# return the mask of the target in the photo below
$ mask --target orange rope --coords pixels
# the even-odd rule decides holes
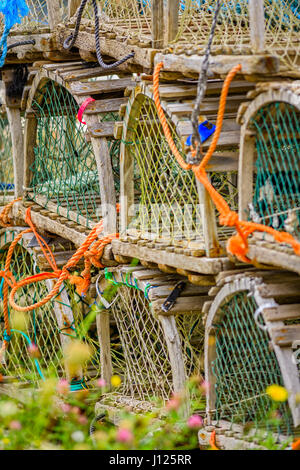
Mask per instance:
[[[8,204],[4,207],[0,214],[0,226],[4,227],[5,228],[11,227],[12,223],[11,219],[9,218],[9,214],[11,209],[15,203],[20,201],[22,200],[21,196],[20,198],[14,200]]]
[[[54,256],[50,248],[44,239],[38,233],[31,219],[31,209],[27,208],[25,220],[29,227],[18,234],[10,245],[7,254],[4,270],[0,272],[0,278],[4,278],[3,295],[3,311],[5,327],[5,337],[0,352],[0,359],[6,349],[10,341],[11,333],[9,318],[8,299],[13,309],[22,312],[29,312],[41,307],[53,299],[59,292],[60,288],[64,281],[68,280],[75,285],[77,290],[80,295],[85,295],[89,287],[91,281],[91,277],[90,273],[92,265],[100,268],[104,267],[100,261],[103,254],[104,249],[113,239],[118,238],[118,234],[109,235],[97,240],[98,236],[103,232],[103,221],[99,222],[93,229],[84,242],[72,257],[60,271],[58,268]],[[39,244],[45,257],[53,271],[36,274],[18,282],[14,278],[10,270],[11,261],[15,248],[22,238],[26,233],[33,233]],[[14,299],[18,290],[26,286],[49,279],[58,279],[50,293],[34,305],[22,307],[16,304]],[[11,226],[11,221],[9,218],[9,213],[14,203],[22,199],[17,199],[6,206],[0,214],[0,223],[4,226]],[[75,267],[83,256],[85,260],[85,268],[80,276],[70,274],[69,269]],[[9,297],[9,287],[12,289]]]
[[[230,209],[226,201],[216,190],[211,183],[206,173],[205,169],[217,146],[222,129],[226,103],[230,85],[236,74],[242,70],[242,65],[235,66],[228,74],[224,83],[221,95],[215,132],[210,146],[206,154],[199,165],[191,165],[187,164],[179,152],[173,139],[163,110],[160,102],[159,91],[159,76],[160,72],[163,67],[163,61],[155,67],[153,82],[153,90],[154,100],[166,139],[174,156],[182,169],[187,170],[192,169],[197,179],[204,185],[220,214],[219,221],[221,225],[235,227],[238,232],[227,241],[227,251],[235,256],[240,260],[248,263],[252,261],[247,258],[248,246],[248,237],[255,231],[265,232],[271,234],[277,243],[285,243],[291,245],[297,255],[300,255],[300,243],[290,234],[286,232],[280,232],[270,227],[260,224],[240,220],[238,214]],[[194,154],[196,149],[191,149]]]
[[[210,440],[209,443],[211,450],[220,450],[216,445],[216,431],[214,430],[211,434]]]

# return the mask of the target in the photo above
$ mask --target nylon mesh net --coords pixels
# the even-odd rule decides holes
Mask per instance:
[[[12,339],[9,344],[8,349],[5,355],[5,363],[0,366],[4,371],[3,375],[14,377],[22,382],[30,382],[36,385],[40,377],[37,367],[33,360],[28,353],[28,340],[37,346],[40,354],[38,361],[41,369],[43,373],[53,373],[60,376],[64,375],[62,363],[62,350],[59,330],[53,307],[53,303],[47,303],[45,306],[26,315],[26,324],[19,331],[18,324],[15,319],[17,314],[13,309],[10,309],[10,317],[12,321],[12,328],[16,322],[16,331],[12,331]],[[11,266],[11,270],[16,280],[20,280],[35,274],[37,268],[34,258],[20,245],[18,245],[13,256]],[[20,289],[15,299],[17,303],[23,306],[37,302],[49,293],[46,282],[36,284]],[[0,265],[3,270],[5,262],[7,254],[7,249],[1,250]],[[3,312],[3,308],[1,308],[1,326],[0,341],[3,340],[4,325],[2,316]],[[1,287],[1,300],[3,297],[3,281]]]
[[[266,43],[266,51],[280,56],[290,69],[297,69],[299,65],[299,43],[298,39],[300,27],[300,8],[298,0],[264,0]],[[99,0],[98,4],[99,14],[102,29],[111,30],[122,33],[128,37],[140,40],[150,41],[152,28],[151,19],[151,0],[112,0],[108,2],[104,0]],[[250,38],[249,0],[225,0],[222,4],[214,40],[213,54],[253,54]],[[202,53],[207,42],[211,28],[216,5],[216,0],[178,0],[178,31],[171,48],[176,44],[182,47],[182,52],[186,49],[192,50]],[[84,14],[86,18],[93,19],[93,11],[90,3]]]
[[[152,27],[151,16],[151,0],[125,0],[121,1],[115,0],[111,1],[103,0],[98,0],[98,14],[101,26],[102,29],[116,31],[122,33],[131,38],[135,38],[139,40],[150,40]],[[91,1],[87,5],[83,17],[93,20],[94,18],[94,13]]]
[[[277,410],[278,423],[271,422],[272,403],[266,392],[267,387],[274,384],[283,385],[280,369],[274,351],[269,348],[269,335],[257,326],[254,319],[254,314],[257,309],[257,305],[253,297],[248,295],[248,291],[237,294],[228,302],[221,307],[218,313],[219,320],[214,324],[216,333],[215,344],[216,357],[211,366],[216,381],[215,388],[216,399],[215,406],[215,419],[228,421],[232,423],[252,425],[256,428],[271,429],[288,434],[292,434],[292,419],[287,403],[280,404]]]
[[[300,24],[300,7],[298,2],[293,0],[264,0],[266,51],[277,54],[283,59],[290,68],[297,68],[300,52],[298,39]],[[222,3],[214,40],[213,53],[234,54],[251,54],[249,11],[249,0],[227,0]],[[179,0],[179,27],[175,42],[184,47],[191,47],[191,44],[196,44],[202,51],[203,44],[207,43],[216,6],[215,0]]]
[[[49,22],[48,13],[47,0],[26,0],[29,10],[29,14],[22,18],[21,24],[16,24],[12,29],[13,32],[36,32],[40,30],[45,30],[49,29]],[[59,14],[60,22],[67,19],[68,9],[68,0],[59,0],[58,6],[59,8]],[[0,31],[3,31],[4,19],[2,15],[0,15]]]
[[[14,173],[12,153],[12,145],[9,122],[5,114],[0,113],[0,205],[4,205],[7,201],[8,197],[13,197],[14,191]]]
[[[204,250],[204,236],[202,218],[203,208],[200,203],[196,180],[192,171],[185,171],[180,168],[165,138],[153,99],[146,97],[137,117],[131,117],[128,128],[127,143],[127,150],[134,160],[135,190],[135,198],[136,202],[135,215],[127,230],[128,235],[138,235],[140,238],[162,242],[168,245],[177,246],[194,250]],[[236,208],[237,189],[236,178],[234,172],[216,172],[210,174],[212,182],[221,194],[225,197],[231,208]],[[178,149],[184,155],[181,142],[172,122],[168,119],[169,126],[174,140]],[[219,241],[226,240],[233,230],[219,227],[218,231]]]
[[[274,102],[262,108],[251,122],[256,135],[256,147],[257,157],[255,165],[255,185],[253,201],[253,206],[250,211],[250,217],[254,220],[280,230],[286,230],[299,239],[300,233],[299,225],[300,221],[300,189],[299,185],[300,175],[300,143],[299,139],[300,127],[300,111],[291,105],[283,102]]]
[[[122,376],[122,384],[116,394],[110,394],[109,399],[121,404],[134,404],[144,410],[155,406],[158,401],[165,401],[169,399],[173,389],[172,374],[168,350],[162,326],[159,320],[153,313],[149,302],[142,291],[126,286],[119,286],[117,301],[112,305],[112,315],[117,327],[118,336],[111,340],[115,351],[119,350],[118,363],[113,359],[114,372]],[[185,368],[187,378],[195,374],[201,374],[203,365],[201,359],[203,350],[204,334],[201,318],[198,314],[176,315],[176,324],[181,342]],[[120,371],[120,356],[125,363]],[[119,345],[119,349],[116,348],[116,341]]]
[[[90,228],[100,220],[99,207],[101,202],[97,166],[91,143],[86,142],[84,126],[77,121],[78,107],[72,95],[63,88],[52,81],[48,81],[38,92],[33,103],[33,107],[37,120],[37,131],[36,144],[34,149],[35,160],[31,168],[32,178],[28,198],[47,208],[52,212],[55,212],[79,224]]]
[[[90,304],[79,296],[72,285],[67,282],[61,288],[59,294],[44,306],[29,313],[25,314],[26,323],[21,330],[13,332],[6,356],[6,363],[2,365],[5,375],[14,377],[23,382],[29,382],[36,384],[40,379],[39,368],[44,376],[51,375],[66,377],[66,372],[64,364],[62,340],[66,339],[70,341],[77,339],[88,345],[91,351],[91,358],[82,366],[82,373],[85,383],[91,385],[100,375],[100,354],[99,343],[95,320],[88,329],[82,334],[84,321],[90,310]],[[36,262],[36,258],[25,249],[21,243],[15,250],[11,265],[11,271],[17,281],[21,280],[40,272]],[[20,289],[15,299],[17,303],[22,306],[32,305],[45,297],[54,286],[44,281]],[[4,268],[7,252],[9,246],[7,233],[1,236],[5,247],[0,253],[0,268]],[[38,366],[30,356],[28,352],[29,341],[37,346],[39,351]],[[1,320],[0,341],[2,341],[4,332],[3,313],[3,283],[2,281],[0,294],[1,304]],[[11,326],[14,327],[15,315],[19,315],[12,309],[10,310]],[[62,327],[60,329],[57,314],[64,315]]]

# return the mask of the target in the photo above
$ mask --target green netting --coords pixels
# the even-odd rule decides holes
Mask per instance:
[[[269,428],[286,434],[292,434],[292,420],[289,408],[286,403],[280,405],[277,411],[277,417],[279,421],[276,425],[271,423],[269,414],[272,409],[271,400],[266,393],[266,388],[272,384],[283,385],[281,372],[274,351],[269,348],[269,336],[255,324],[254,315],[257,305],[253,297],[247,292],[238,293],[228,302],[221,307],[218,313],[219,320],[213,325],[216,331],[215,344],[216,357],[211,366],[216,381],[215,388],[216,399],[215,406],[215,419],[267,429]]]
[[[78,106],[72,96],[66,89],[49,80],[38,92],[32,105],[37,117],[37,132],[36,145],[34,149],[35,160],[31,168],[32,174],[29,198],[34,200],[39,204],[68,218],[82,225],[89,227],[100,220],[100,192],[97,167],[91,143],[86,142],[84,126],[77,121]]]
[[[6,116],[0,113],[0,205],[5,205],[8,196],[13,196],[14,192],[14,173],[12,151],[12,145],[9,122]]]
[[[101,204],[98,169],[91,142],[86,141],[86,126],[77,121],[78,105],[70,93],[63,87],[52,81],[48,81],[37,93],[32,105],[37,118],[37,129],[36,144],[34,149],[35,159],[31,167],[32,177],[27,197],[53,212],[55,212],[80,225],[90,228],[101,219]],[[120,141],[108,137],[108,142],[113,168],[118,168]],[[114,121],[118,119],[117,113],[99,113],[99,121]],[[115,174],[116,189],[119,189],[118,175]]]
[[[110,398],[118,402],[125,403],[126,399],[144,403],[144,409],[153,406],[157,400],[167,401],[173,390],[173,380],[168,350],[162,326],[158,318],[151,309],[151,304],[143,292],[133,287],[119,285],[117,299],[111,307],[113,319],[116,323],[118,335],[112,342],[116,351],[116,342],[119,346],[119,356],[113,359],[114,373],[122,376],[122,384],[117,394],[113,394]],[[201,375],[203,366],[201,359],[203,352],[204,332],[200,315],[188,313],[176,316],[176,324],[181,342],[184,364],[187,378],[193,375]]]
[[[299,239],[300,233],[299,227],[300,219],[300,139],[300,111],[291,105],[283,102],[274,102],[262,108],[252,120],[251,124],[256,134],[256,147],[257,157],[255,165],[255,185],[253,203],[252,219],[276,229],[286,230]]]
[[[192,171],[183,171],[175,159],[165,138],[153,99],[146,97],[137,117],[130,120],[127,139],[127,150],[131,155],[134,161],[136,211],[134,220],[130,223],[127,234],[138,234],[141,238],[158,241],[191,249],[204,249],[204,236],[202,220],[202,208],[200,203],[196,180]],[[219,172],[210,174],[213,183],[234,210],[236,206],[237,188],[234,172]],[[172,123],[169,119],[169,125],[172,135],[178,149],[184,154],[181,142]],[[227,239],[233,230],[219,227],[219,240]]]

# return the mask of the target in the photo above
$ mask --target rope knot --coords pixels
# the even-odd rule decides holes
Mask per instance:
[[[9,335],[7,332],[7,330],[5,330],[3,336],[4,340],[8,343],[12,340],[12,335]]]
[[[219,220],[221,225],[233,227],[237,225],[239,221],[239,217],[237,213],[232,211],[227,212],[229,213],[224,213],[220,215]]]

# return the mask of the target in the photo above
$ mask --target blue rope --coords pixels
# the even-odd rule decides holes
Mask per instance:
[[[88,388],[85,382],[85,381],[84,377],[83,379],[79,380],[72,379],[71,382],[70,387],[70,391],[73,392],[84,390],[87,390]]]
[[[12,329],[11,332],[14,333],[18,333],[24,337],[27,342],[29,346],[33,343],[32,342],[28,336],[23,332],[19,330]],[[45,378],[42,372],[41,368],[37,359],[34,359],[34,362],[38,373],[43,381],[45,381]],[[5,335],[7,335],[6,330],[4,333],[4,338],[5,340]],[[11,336],[10,338],[9,342],[11,340]]]
[[[5,20],[5,26],[4,31],[2,37],[0,41],[0,49],[1,53],[0,58],[0,67],[3,67],[6,57],[8,48],[7,43],[8,36],[12,27],[16,24],[21,24],[22,18],[28,14],[29,10],[25,0],[0,0],[0,11],[3,15]]]

